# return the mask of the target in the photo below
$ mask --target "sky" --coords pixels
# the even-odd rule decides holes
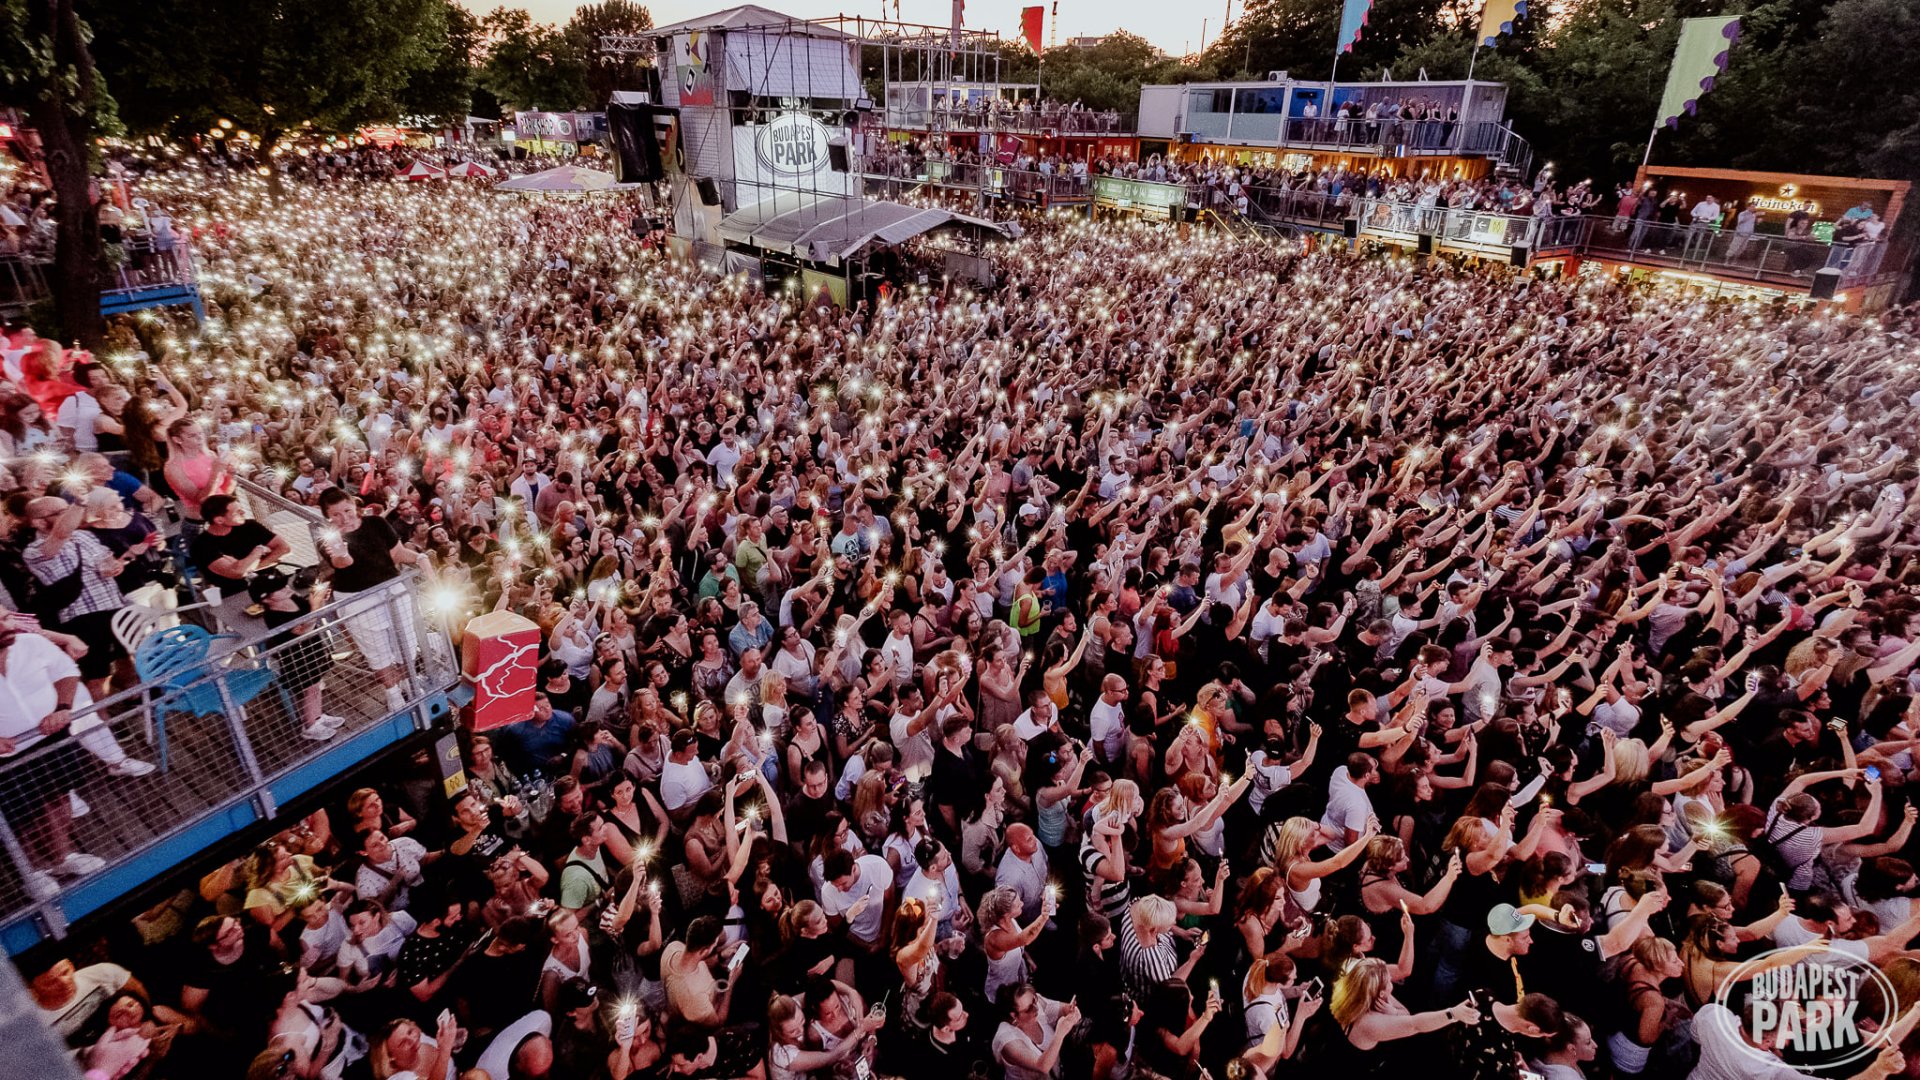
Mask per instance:
[[[1057,29],[1052,29],[1055,45],[1072,36],[1103,34],[1123,28],[1176,55],[1198,50],[1204,30],[1209,40],[1218,33],[1229,2],[1237,16],[1243,0],[1205,0],[1201,6],[1156,0],[1060,0]],[[869,15],[881,16],[881,0],[753,0],[767,8],[805,18]],[[1007,39],[1017,38],[1021,0],[966,0],[964,23],[970,29],[996,31]],[[470,9],[480,14],[501,6],[525,7],[537,22],[563,23],[578,5],[577,0],[521,0],[503,5],[493,0],[460,0]],[[658,26],[733,6],[743,0],[645,0]],[[951,0],[900,0],[900,17],[907,21],[945,26],[951,24]]]

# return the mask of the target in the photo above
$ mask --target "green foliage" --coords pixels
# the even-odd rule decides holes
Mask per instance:
[[[82,12],[99,25],[98,58],[107,82],[132,103],[126,118],[135,133],[202,131],[221,117],[270,139],[308,125],[335,130],[374,120],[394,120],[393,109],[416,72],[433,66],[448,37],[446,0],[174,0],[158,5],[136,0],[87,0]]]
[[[458,125],[471,109],[475,87],[474,58],[480,43],[479,19],[453,0],[433,0],[440,7],[445,33],[427,43],[428,61],[412,72],[394,104],[394,115],[423,117],[438,123]]]
[[[589,97],[587,73],[592,54],[584,38],[564,28],[534,23],[525,9],[500,8],[481,19],[485,56],[478,73],[478,84],[492,94],[504,110],[570,110],[587,104]]]
[[[606,104],[614,90],[642,90],[648,86],[646,68],[638,57],[599,54],[599,39],[605,34],[637,34],[651,29],[654,24],[650,11],[645,5],[628,0],[601,0],[580,6],[566,25],[565,30],[590,59],[586,72],[586,103],[597,109]]]
[[[118,105],[98,71],[97,49],[88,49],[95,54],[95,74],[83,100],[78,91],[82,81],[81,74],[72,63],[58,64],[49,35],[31,30],[27,0],[0,0],[0,103],[26,108],[46,89],[56,89],[67,113],[85,121],[90,136],[109,137],[125,133]],[[93,44],[93,30],[83,20],[81,28],[83,39]]]
[[[1203,73],[1167,57],[1143,39],[1122,30],[1108,36],[1098,45],[1088,48],[1064,46],[1047,50],[1038,74],[1044,97],[1069,103],[1077,101],[1091,108],[1130,114],[1137,111],[1141,84],[1183,82],[1199,77]]]

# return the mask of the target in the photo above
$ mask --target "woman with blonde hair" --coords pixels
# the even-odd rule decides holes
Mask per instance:
[[[780,914],[778,924],[781,946],[777,962],[780,985],[798,987],[812,977],[827,976],[844,980],[853,976],[853,963],[850,955],[842,956],[838,946],[845,938],[830,934],[831,924],[823,909],[813,899],[802,899],[785,908]]]
[[[1196,945],[1182,962],[1174,944],[1174,929],[1179,912],[1173,902],[1155,894],[1135,899],[1116,929],[1120,951],[1120,968],[1123,981],[1136,1000],[1145,1000],[1154,986],[1171,979],[1185,981],[1205,951],[1205,945]]]
[[[1268,862],[1284,877],[1288,896],[1294,908],[1301,914],[1314,912],[1320,903],[1322,879],[1348,868],[1362,855],[1378,831],[1378,821],[1371,819],[1359,839],[1328,859],[1314,860],[1312,852],[1337,840],[1330,830],[1308,818],[1294,817],[1277,824],[1269,834],[1271,841]]]
[[[1362,871],[1360,893],[1366,921],[1376,938],[1376,947],[1382,954],[1392,954],[1400,947],[1402,915],[1427,915],[1441,910],[1464,868],[1458,850],[1449,856],[1446,868],[1437,881],[1423,894],[1413,892],[1402,885],[1401,878],[1412,866],[1405,845],[1397,836],[1375,836],[1366,846],[1366,860]]]
[[[1479,1023],[1482,1016],[1471,1000],[1440,1010],[1412,1013],[1395,997],[1389,966],[1381,959],[1369,957],[1355,962],[1334,983],[1325,1024],[1316,1028],[1313,1060],[1324,1075],[1359,1075],[1381,1071],[1389,1055],[1375,1052],[1382,1044],[1436,1031],[1455,1023],[1471,1026]]]
[[[1653,1052],[1672,1036],[1676,1036],[1685,1010],[1663,992],[1662,983],[1681,977],[1686,971],[1678,949],[1665,938],[1649,935],[1634,942],[1613,981],[1624,992],[1625,1000],[1620,1015],[1626,1018],[1626,1025],[1610,1034],[1608,1044],[1617,1072],[1636,1076],[1646,1071]]]
[[[807,1021],[800,1001],[788,995],[776,995],[770,1000],[768,1014],[769,1051],[767,1060],[769,1080],[801,1080],[816,1072],[830,1074],[869,1042],[865,1037],[835,1039],[830,1047],[817,1050],[809,1049],[806,1044]],[[870,1012],[855,1021],[863,1036],[873,1035],[884,1023],[885,1013]]]
[[[442,1012],[434,1036],[426,1036],[420,1025],[409,1018],[390,1021],[370,1047],[369,1058],[373,1080],[395,1080],[398,1076],[411,1080],[452,1080],[455,1074],[453,1057],[464,1035],[449,1010]]]
[[[1022,907],[1020,895],[1010,887],[996,887],[982,897],[977,910],[977,924],[982,932],[982,946],[987,962],[985,994],[988,1001],[997,1001],[1001,988],[1026,982],[1029,967],[1025,951],[1038,937],[1053,913],[1054,903],[1049,899],[1035,919],[1022,929],[1016,921]]]
[[[1024,785],[1027,743],[1017,734],[1012,723],[1004,723],[994,729],[989,764],[990,776],[999,778],[1006,787],[1006,811],[1017,820],[1031,820],[1031,798]]]

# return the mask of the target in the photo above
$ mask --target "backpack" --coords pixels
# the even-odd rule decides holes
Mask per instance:
[[[84,560],[76,554],[74,566],[69,573],[52,582],[45,582],[29,570],[21,576],[25,594],[14,597],[24,611],[38,617],[42,623],[51,626],[59,623],[61,613],[79,599],[83,586]]]
[[[1770,875],[1783,889],[1787,887],[1795,875],[1797,868],[1788,862],[1780,846],[1813,826],[1812,822],[1799,824],[1776,839],[1771,836],[1773,826],[1781,819],[1774,815],[1766,824],[1747,844],[1747,851],[1760,862],[1763,876]]]

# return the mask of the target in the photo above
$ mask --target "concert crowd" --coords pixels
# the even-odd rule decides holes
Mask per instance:
[[[633,235],[625,197],[546,203],[326,166],[274,204],[259,178],[182,167],[138,182],[198,253],[208,321],[169,311],[124,320],[50,410],[60,350],[17,334],[8,348],[9,595],[58,590],[68,552],[88,558],[84,593],[0,634],[8,756],[66,740],[76,682],[104,695],[127,676],[75,636],[121,603],[122,518],[225,539],[244,527],[227,493],[239,475],[327,513],[332,574],[401,573],[450,622],[511,610],[541,628],[531,718],[461,738],[465,787],[450,796],[420,763],[383,765],[232,862],[201,868],[171,936],[85,932],[24,957],[31,993],[83,1067],[106,1077],[647,1078],[1119,1080],[1423,1073],[1474,1080],[1800,1075],[1742,1007],[1746,979],[1839,952],[1886,976],[1857,1019],[1888,1044],[1849,1071],[1875,1078],[1908,1072],[1920,971],[1911,777],[1920,719],[1913,308],[1870,318],[1580,277],[1566,280],[1148,224],[1045,215],[993,252],[999,280],[973,287],[932,270],[849,308],[797,287],[716,276]],[[98,869],[44,830],[71,813],[43,783],[0,799],[57,888]],[[273,543],[200,545],[200,569],[286,604]],[[139,486],[67,511],[61,460],[90,452]],[[141,784],[139,732],[120,731],[122,772]],[[338,663],[394,664],[355,636]],[[309,738],[331,738],[323,681]]]

